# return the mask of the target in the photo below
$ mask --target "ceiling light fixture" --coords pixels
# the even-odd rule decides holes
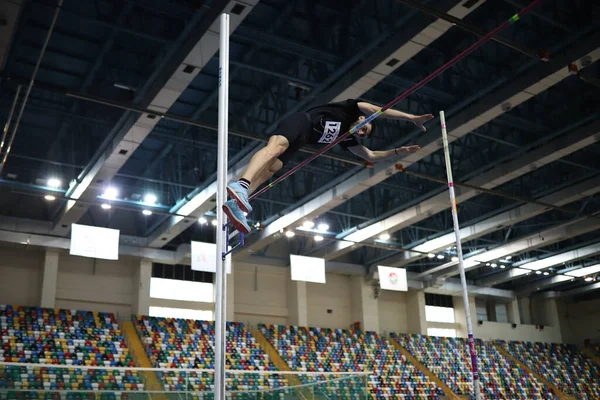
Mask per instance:
[[[302,225],[305,229],[312,229],[314,226],[314,222],[309,220],[305,221],[304,221]]]
[[[148,216],[152,215],[152,211],[148,210],[144,210],[142,211],[143,215]]]
[[[390,239],[390,235],[388,233],[384,233],[379,236],[380,241],[381,240],[386,241]]]
[[[101,208],[105,210],[108,210],[112,208],[113,207],[109,204],[108,204],[105,203],[101,205]]]
[[[53,201],[57,198],[55,196],[51,195],[47,195],[43,197],[48,201]]]
[[[118,194],[118,192],[116,188],[110,187],[106,189],[103,195],[104,198],[112,200],[117,198]]]
[[[319,235],[316,235],[314,238],[315,241],[318,242],[323,241],[324,237],[323,239],[323,236]]]
[[[327,232],[329,229],[329,225],[325,223],[320,223],[318,226],[318,231],[323,232]]]
[[[55,178],[50,178],[49,180],[48,178],[47,184],[49,187],[58,188],[61,186],[61,182],[59,179]]]
[[[157,197],[153,194],[146,194],[144,197],[144,203],[148,205],[153,205],[156,203],[157,199]]]

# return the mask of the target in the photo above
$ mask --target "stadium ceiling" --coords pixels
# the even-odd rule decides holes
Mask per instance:
[[[32,227],[43,223],[45,236],[65,238],[72,222],[120,229],[125,239],[150,251],[173,253],[192,240],[214,241],[215,190],[218,53],[215,21],[222,11],[232,14],[229,160],[233,179],[286,115],[316,104],[351,97],[382,105],[406,90],[527,4],[527,0],[430,0],[419,5],[407,0],[348,1],[280,0],[209,1],[71,0],[48,0],[0,3],[0,30],[0,119],[3,126],[11,115],[18,127],[6,164],[0,168],[0,217],[8,231],[35,234]],[[600,129],[598,118],[600,62],[600,9],[593,1],[545,1],[530,14],[397,106],[408,113],[446,113],[449,131],[468,279],[476,285],[524,293],[542,293],[548,297],[597,295],[600,233]],[[363,265],[366,271],[379,264],[403,267],[422,279],[451,279],[457,270],[438,119],[434,119],[422,135],[409,124],[377,120],[377,135],[364,144],[375,149],[418,143],[422,150],[401,160],[368,168],[351,154],[335,148],[257,199],[250,221],[260,227],[234,255],[236,260],[284,260],[287,253],[318,256],[341,265]],[[315,149],[306,147],[285,169],[290,169]],[[39,61],[34,83],[20,118],[18,114]],[[306,220],[316,223],[314,228],[299,228]],[[292,239],[281,233],[287,229],[297,232]],[[105,197],[109,186],[118,191]],[[572,276],[578,270],[588,275]]]

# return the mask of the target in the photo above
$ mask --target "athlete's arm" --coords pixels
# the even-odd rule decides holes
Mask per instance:
[[[356,146],[348,147],[348,150],[359,157],[360,157],[369,162],[374,163],[391,159],[396,158],[400,156],[418,151],[420,147],[416,145],[412,146],[407,146],[399,147],[394,149],[381,151],[374,151],[362,145],[358,145]]]
[[[401,120],[412,122],[418,127],[424,131],[427,131],[423,124],[428,121],[434,118],[433,114],[428,114],[417,116],[392,109],[385,110],[381,116],[385,118]],[[358,102],[357,104],[360,110],[365,114],[370,115],[380,110],[382,108],[375,105],[369,103],[363,102]]]

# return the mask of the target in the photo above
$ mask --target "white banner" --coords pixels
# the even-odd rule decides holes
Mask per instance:
[[[118,260],[119,240],[120,231],[119,230],[82,225],[76,224],[72,224],[71,229],[70,254],[73,255],[99,259]]]
[[[290,255],[291,273],[291,279],[295,281],[302,281],[318,283],[326,283],[325,268],[325,260],[320,258],[309,257],[293,255]]]
[[[197,242],[191,241],[191,268],[194,270],[216,273],[216,244],[212,243]],[[231,262],[227,260],[232,256],[228,256],[225,263],[226,271],[227,275],[231,273]]]
[[[401,268],[397,268],[382,266],[378,266],[378,272],[380,285],[381,289],[387,290],[400,291],[408,291],[407,281],[407,277],[406,270]]]

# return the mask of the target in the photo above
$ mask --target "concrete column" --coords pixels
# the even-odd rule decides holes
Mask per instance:
[[[291,325],[304,326],[308,326],[308,315],[307,292],[307,283],[303,281],[294,281],[290,279],[288,282],[288,323]]]
[[[508,322],[516,324],[521,324],[521,318],[519,308],[519,304],[517,299],[516,299],[511,302],[507,304],[507,306]]]
[[[41,299],[41,307],[48,308],[55,308],[57,278],[58,274],[59,252],[51,250],[46,250],[44,264],[44,268]]]
[[[542,308],[542,314],[540,319],[540,323],[544,325],[556,327],[558,328],[560,325],[560,319],[557,302],[555,299],[548,299],[543,301]]]
[[[407,317],[408,333],[415,334],[427,334],[427,323],[425,313],[425,300],[424,291],[414,290],[409,290],[407,293]]]
[[[521,323],[529,325],[533,324],[533,320],[531,310],[531,299],[528,297],[522,297],[517,299],[520,304],[520,308],[521,316],[520,314],[521,319]]]
[[[150,282],[152,274],[152,263],[150,260],[142,259],[136,272],[133,279],[134,291],[133,308],[133,312],[138,315],[149,315],[150,299]]]
[[[457,336],[466,338],[468,336],[468,332],[466,320],[466,313],[462,296],[453,296],[453,306],[455,314],[455,322],[457,327],[456,330]],[[476,335],[477,331],[476,305],[474,297],[469,297],[469,309],[474,335]]]
[[[352,292],[351,303],[353,319],[353,322],[360,321],[362,330],[379,332],[379,313],[378,302],[374,295],[373,288],[372,286],[365,282],[364,276],[353,276],[351,279],[351,288]]]

